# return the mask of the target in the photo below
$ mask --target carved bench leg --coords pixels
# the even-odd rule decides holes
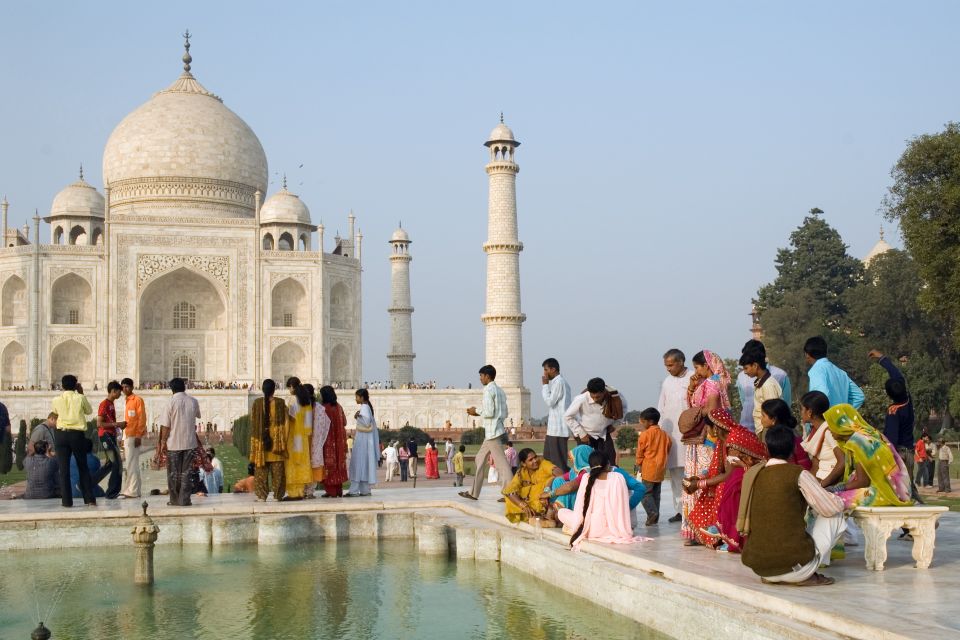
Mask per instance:
[[[882,571],[887,557],[886,544],[892,530],[898,525],[894,522],[876,518],[858,518],[857,522],[863,531],[865,542],[865,551],[866,569],[871,570]]]
[[[909,530],[914,540],[912,550],[912,555],[916,563],[916,568],[923,569],[927,569],[930,565],[932,561],[934,551],[936,518],[924,518],[922,519],[907,520],[904,524]]]

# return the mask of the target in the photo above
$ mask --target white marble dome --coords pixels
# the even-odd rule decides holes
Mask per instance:
[[[408,234],[403,228],[399,228],[395,231],[394,231],[391,237],[390,242],[402,242],[409,243],[411,242]]]
[[[492,142],[515,141],[514,135],[511,129],[502,122],[500,122],[491,132],[488,142]]]
[[[139,202],[177,198],[217,201],[243,209],[243,215],[253,215],[253,193],[256,189],[265,190],[268,180],[268,164],[262,145],[250,127],[186,71],[168,88],[158,93],[123,119],[108,138],[103,157],[103,177],[105,185],[111,188],[111,206],[127,201]]]
[[[51,206],[50,217],[62,216],[81,217],[93,216],[103,218],[105,199],[92,185],[85,182],[82,178],[67,186],[56,195]]]
[[[312,224],[308,208],[298,196],[290,192],[284,187],[278,192],[268,198],[261,208],[260,215],[261,224],[275,223]]]

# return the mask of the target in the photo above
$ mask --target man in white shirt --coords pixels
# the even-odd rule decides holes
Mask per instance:
[[[782,398],[782,388],[767,368],[764,353],[758,350],[747,349],[742,355],[739,361],[744,373],[753,380],[753,405],[752,416],[754,433],[763,441],[762,407],[763,403],[769,400]]]
[[[483,403],[480,413],[474,406],[467,409],[468,415],[482,418],[482,422],[485,433],[485,439],[475,456],[475,472],[472,490],[460,492],[460,496],[470,499],[477,500],[479,496],[488,465],[487,461],[488,455],[492,458],[502,486],[507,484],[512,478],[512,470],[506,459],[500,438],[505,434],[504,422],[508,414],[506,395],[495,382],[496,370],[492,365],[484,365],[479,371],[480,382],[483,386]]]
[[[681,501],[683,493],[682,481],[684,476],[684,461],[678,453],[683,451],[678,424],[680,414],[689,407],[687,392],[692,371],[685,366],[685,355],[680,349],[672,348],[663,355],[663,362],[668,374],[662,383],[657,409],[660,413],[660,427],[671,439],[672,445],[668,453],[666,466],[668,470],[672,496],[676,514],[668,522],[675,523],[682,521],[681,508]]]
[[[385,482],[391,482],[395,473],[399,474],[399,460],[397,446],[398,442],[391,442],[383,451],[381,455],[385,462],[386,467],[385,474]]]
[[[571,402],[572,395],[570,386],[560,373],[559,362],[554,358],[548,358],[542,364],[543,369],[542,384],[542,397],[548,408],[547,425],[547,433],[545,438],[543,458],[560,468],[565,472],[569,470],[568,465],[568,443],[572,434],[564,419],[564,415]]]
[[[754,380],[742,370],[737,374],[737,386],[741,402],[741,413],[739,422],[744,428],[754,431]],[[781,396],[789,405],[792,401],[792,390],[790,378],[786,371],[768,362],[766,369],[781,387]],[[764,344],[760,340],[750,339],[744,345],[741,352],[754,351],[762,355],[766,360],[766,352]]]
[[[627,400],[614,389],[607,387],[603,378],[594,378],[588,381],[587,390],[574,398],[564,415],[566,424],[581,443],[590,445],[594,449],[606,453],[611,466],[616,464],[616,449],[612,436],[614,425],[627,411]],[[616,419],[604,415],[611,395],[618,395],[622,404],[622,414]]]

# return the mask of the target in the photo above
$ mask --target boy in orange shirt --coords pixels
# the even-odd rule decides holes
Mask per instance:
[[[638,437],[636,453],[636,465],[640,469],[642,482],[646,488],[646,492],[641,502],[647,514],[645,526],[657,525],[659,518],[659,509],[661,490],[661,484],[665,476],[667,456],[672,445],[671,439],[659,426],[660,414],[658,410],[652,407],[644,410],[640,413],[639,427],[641,432]]]

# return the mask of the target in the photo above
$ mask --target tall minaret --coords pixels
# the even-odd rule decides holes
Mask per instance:
[[[391,351],[388,355],[390,379],[397,388],[413,383],[413,361],[415,357],[413,350],[412,321],[411,317],[414,310],[411,304],[410,281],[410,263],[412,259],[409,253],[410,238],[401,225],[393,234],[389,243],[392,249],[390,257],[391,267],[391,305],[388,310],[391,322]]]
[[[521,144],[514,139],[513,132],[505,125],[501,114],[500,123],[494,128],[485,144],[490,150],[490,160],[485,169],[489,177],[488,214],[488,239],[483,248],[487,256],[486,309],[482,318],[485,328],[485,362],[494,366],[497,371],[496,381],[500,387],[523,387],[521,327],[526,318],[521,311],[520,294],[519,255],[524,247],[518,238],[515,182],[519,167],[514,161],[515,148]]]

